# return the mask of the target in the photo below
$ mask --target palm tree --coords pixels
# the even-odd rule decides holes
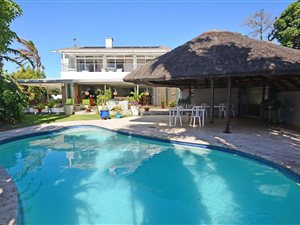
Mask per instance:
[[[2,70],[4,63],[3,65],[3,61],[7,61],[10,62],[15,63],[21,67],[22,67],[22,64],[18,61],[14,58],[16,57],[12,57],[8,54],[19,55],[21,54],[18,50],[10,48],[7,48],[6,54],[0,55],[0,70]]]
[[[20,52],[15,59],[16,60],[21,64],[22,64],[24,68],[24,64],[25,65],[29,63],[32,67],[32,69],[37,69],[39,72],[41,69],[44,70],[44,67],[41,62],[41,58],[39,54],[38,50],[35,45],[31,40],[26,40],[19,37],[17,37],[17,41],[25,48],[21,49],[17,49],[18,52]]]

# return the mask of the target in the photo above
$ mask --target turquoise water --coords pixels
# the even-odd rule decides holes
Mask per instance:
[[[274,169],[250,160],[235,155],[211,150],[180,146],[121,135],[94,128],[74,128],[54,134],[24,139],[6,144],[0,146],[0,166],[5,167],[14,178],[19,192],[22,206],[22,219],[25,224],[300,224],[300,185],[286,177]]]

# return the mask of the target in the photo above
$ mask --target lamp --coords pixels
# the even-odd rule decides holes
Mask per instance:
[[[144,93],[145,96],[149,96],[150,94],[148,89],[148,87]]]
[[[117,96],[118,94],[117,90],[115,89],[113,93],[114,96]]]

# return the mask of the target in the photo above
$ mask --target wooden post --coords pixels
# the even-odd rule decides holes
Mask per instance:
[[[231,98],[231,77],[228,77],[227,91],[227,95],[226,110],[226,125],[224,133],[231,133],[230,130],[230,120]]]
[[[260,119],[263,120],[264,118],[264,110],[263,106],[265,105],[263,105],[265,98],[265,88],[266,90],[265,84],[263,84],[262,91],[261,101],[260,112]]]
[[[213,123],[214,113],[214,81],[212,77],[210,80],[210,123]]]

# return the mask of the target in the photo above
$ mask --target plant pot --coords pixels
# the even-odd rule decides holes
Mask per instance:
[[[131,114],[135,116],[139,115],[139,110],[138,106],[132,105],[134,106],[130,106],[131,112]]]
[[[150,109],[149,107],[144,107],[144,109],[147,113]]]
[[[66,105],[64,106],[65,114],[66,115],[72,115],[73,113],[73,105]]]
[[[100,118],[103,119],[108,119],[109,117],[109,110],[100,110]]]
[[[48,113],[51,114],[52,114],[52,108],[48,108]]]
[[[122,115],[119,113],[118,113],[114,116],[119,119],[119,117],[120,119]]]
[[[41,113],[43,109],[41,108],[36,109],[38,110],[38,113]]]

